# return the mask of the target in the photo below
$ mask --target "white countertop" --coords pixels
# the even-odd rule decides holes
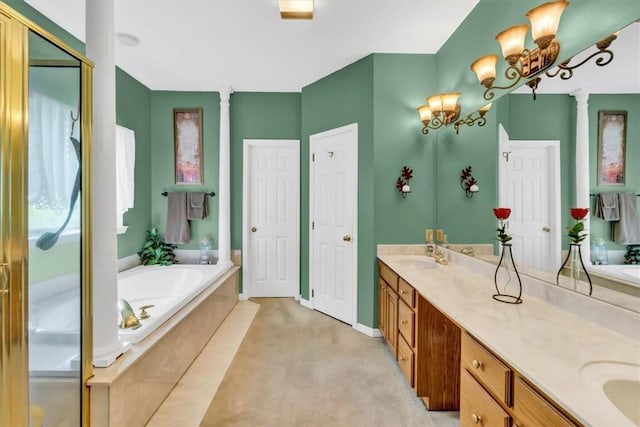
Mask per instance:
[[[576,418],[587,425],[619,427],[633,425],[604,395],[600,388],[589,385],[580,375],[580,367],[596,360],[640,364],[640,342],[610,330],[534,297],[523,295],[524,303],[516,305],[501,303],[491,298],[495,291],[493,278],[452,263],[432,269],[424,270],[398,263],[405,255],[392,255],[378,254],[380,259],[408,282],[426,299],[464,329],[474,336]]]

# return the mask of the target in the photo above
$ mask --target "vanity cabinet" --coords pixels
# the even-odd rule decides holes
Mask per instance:
[[[558,427],[581,426],[554,405],[550,400],[528,383],[526,379],[468,334],[462,333],[461,378],[460,427],[470,426],[537,427],[553,426]]]
[[[459,406],[460,329],[425,299],[406,281],[384,263],[378,260],[379,277],[378,282],[378,326],[408,383],[429,410],[458,410]]]

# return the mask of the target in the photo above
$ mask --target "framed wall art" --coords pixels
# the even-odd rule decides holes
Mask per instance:
[[[598,179],[598,185],[625,185],[625,160],[627,111],[599,111],[598,159],[597,157]]]
[[[174,134],[175,184],[203,184],[202,117],[202,108],[176,108],[174,111]]]

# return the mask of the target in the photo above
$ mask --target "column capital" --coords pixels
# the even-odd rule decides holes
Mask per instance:
[[[219,87],[220,103],[224,103],[228,104],[229,102],[230,96],[233,92],[232,86],[228,85],[223,85]]]
[[[584,88],[581,88],[576,90],[569,93],[572,96],[576,98],[576,102],[580,105],[586,105],[588,102],[589,94],[588,90]]]

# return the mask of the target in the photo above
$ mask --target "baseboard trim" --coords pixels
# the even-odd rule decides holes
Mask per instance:
[[[243,300],[248,300],[249,298],[249,296],[245,293],[241,293],[239,294],[238,295],[238,300],[245,301]]]
[[[359,332],[370,337],[377,338],[382,337],[382,335],[379,329],[375,328],[371,328],[365,325],[358,323],[352,327]]]
[[[313,309],[313,307],[310,300],[305,299],[300,296],[300,298],[299,300],[301,305],[307,308],[312,309]]]

